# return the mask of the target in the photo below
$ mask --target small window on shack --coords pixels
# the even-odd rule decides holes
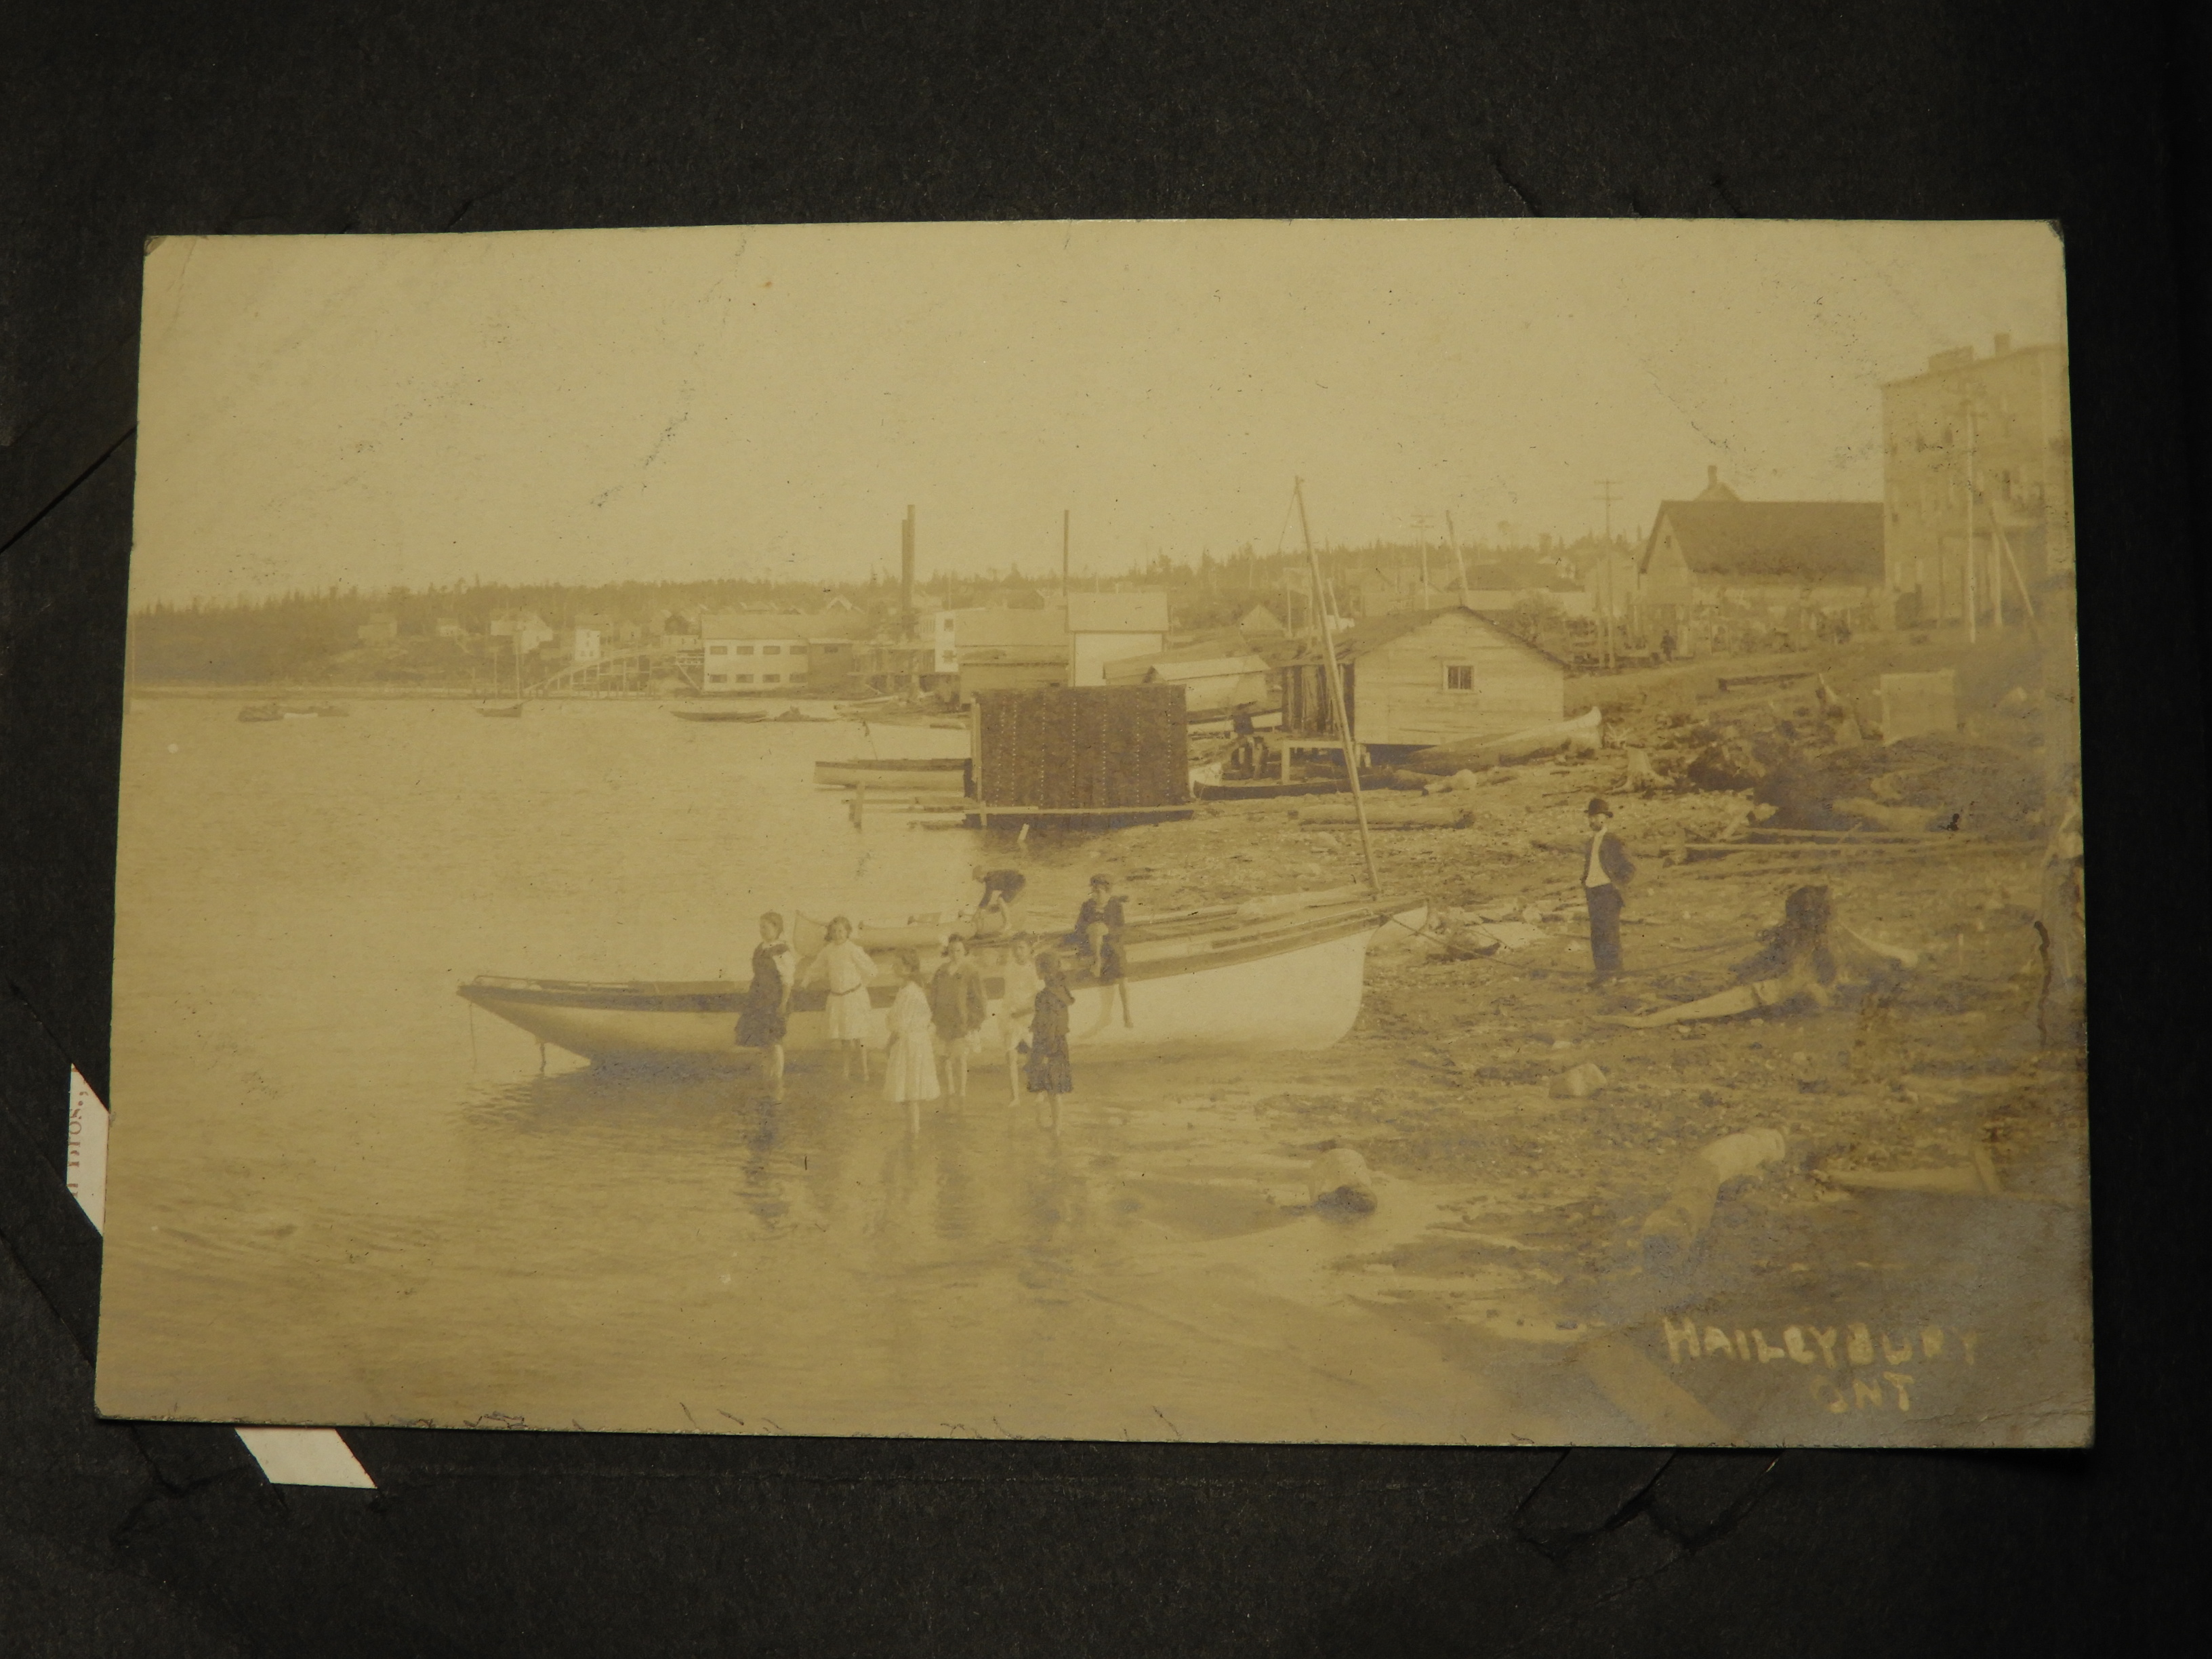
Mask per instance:
[[[739,645],[732,647],[732,653],[740,656],[752,656],[755,653],[755,648],[750,645]]]
[[[1452,691],[1472,691],[1474,688],[1474,671],[1471,665],[1447,665],[1445,669],[1446,690]]]
[[[781,676],[778,674],[765,674],[761,677],[763,684],[773,684],[781,683]]]
[[[761,655],[777,655],[782,653],[783,648],[781,645],[770,645],[761,647]]]
[[[729,648],[726,644],[713,644],[708,647],[708,655],[727,655]]]
[[[726,684],[729,678],[726,674],[709,673],[707,678],[708,683],[711,684]]]
[[[741,684],[751,684],[754,681],[754,676],[748,674],[738,674],[732,677],[734,683]]]

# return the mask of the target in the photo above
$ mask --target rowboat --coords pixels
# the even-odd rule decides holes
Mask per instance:
[[[524,704],[519,702],[510,705],[491,706],[478,706],[474,712],[487,717],[518,719],[523,714]]]
[[[763,721],[768,718],[765,711],[750,711],[730,709],[697,709],[673,708],[667,711],[678,718],[691,721],[717,723],[750,723]]]
[[[965,793],[969,762],[964,757],[917,759],[859,759],[816,762],[814,775],[817,785],[899,789],[902,791]]]
[[[1124,934],[1127,1020],[1115,986],[1101,984],[1088,967],[1072,974],[1071,1052],[1097,1060],[1245,1050],[1313,1050],[1328,1048],[1349,1032],[1361,1006],[1367,945],[1392,921],[1418,928],[1424,907],[1328,896],[1288,896],[1246,906],[1212,907],[1133,924]],[[590,982],[482,975],[459,987],[459,995],[547,1043],[595,1062],[714,1067],[751,1065],[755,1057],[734,1046],[734,1028],[747,987],[730,981]],[[870,996],[870,1044],[888,1043],[887,1012],[899,984],[889,932],[863,928],[855,939],[880,953]],[[803,983],[791,1000],[786,1050],[799,1054],[826,1048],[826,990]],[[973,945],[996,1031],[1002,1035],[1006,945],[999,940]],[[890,930],[917,936],[930,957],[945,928]]]

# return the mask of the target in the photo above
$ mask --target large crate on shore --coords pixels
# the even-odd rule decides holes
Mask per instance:
[[[1954,733],[1959,727],[1954,671],[1947,669],[1932,672],[1883,674],[1879,682],[1881,733],[1885,744],[1922,735]]]
[[[1070,687],[980,692],[972,710],[977,798],[982,804],[1070,811],[1184,805],[1190,800],[1185,689],[1174,684],[1115,687]]]

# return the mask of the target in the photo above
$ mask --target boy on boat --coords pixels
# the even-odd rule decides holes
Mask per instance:
[[[929,997],[932,1018],[944,1060],[945,1091],[953,1098],[964,1100],[967,1091],[968,1059],[988,1012],[987,999],[981,972],[969,955],[966,941],[956,934],[944,946],[944,960],[930,982]]]
[[[885,1099],[908,1106],[910,1130],[919,1133],[921,1102],[936,1100],[939,1094],[933,1041],[934,1027],[930,997],[918,951],[902,947],[895,957],[903,981],[889,1011],[890,1043],[886,1052]]]
[[[750,981],[736,1030],[738,1046],[769,1050],[762,1070],[772,1097],[781,1097],[785,1068],[784,1045],[795,964],[792,946],[783,939],[784,918],[772,910],[759,917],[760,942],[752,952]]]
[[[842,1077],[852,1081],[856,1060],[860,1081],[867,1082],[869,1072],[866,1046],[870,1004],[869,987],[875,975],[875,963],[852,939],[853,925],[848,917],[837,916],[830,923],[827,941],[807,969],[808,982],[823,982],[829,990],[825,1007],[825,1035],[832,1048],[842,1056]]]
[[[980,939],[1011,933],[1013,924],[1011,907],[1027,885],[1023,872],[1011,868],[988,869],[979,864],[972,867],[972,877],[982,884],[982,895],[974,912],[973,936]]]

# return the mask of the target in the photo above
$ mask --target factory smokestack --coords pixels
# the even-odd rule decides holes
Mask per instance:
[[[911,638],[916,630],[914,594],[915,574],[915,520],[914,506],[908,504],[902,527],[902,626],[906,636]]]

